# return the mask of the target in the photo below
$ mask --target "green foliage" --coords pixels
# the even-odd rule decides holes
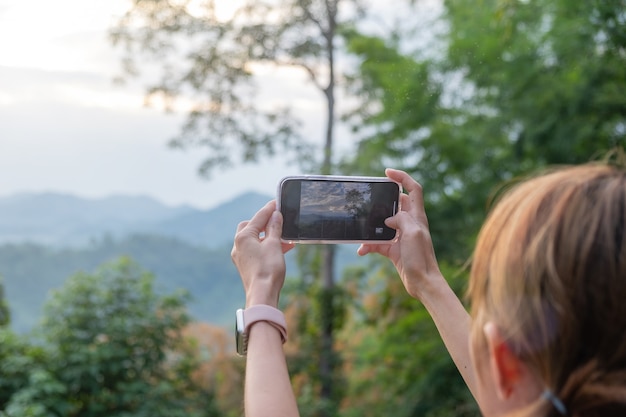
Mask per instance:
[[[448,0],[441,19],[449,26],[442,43],[448,47],[438,58],[423,58],[427,54],[402,53],[398,39],[382,40],[354,32],[345,33],[349,49],[361,59],[352,87],[361,93],[364,104],[352,113],[353,121],[363,135],[355,158],[345,164],[351,169],[362,172],[372,168],[379,172],[385,165],[406,169],[423,184],[426,205],[438,255],[459,264],[468,257],[474,237],[486,213],[485,204],[495,186],[516,176],[546,165],[583,162],[626,142],[626,71],[624,1],[535,1],[529,2],[485,0],[479,3],[463,0]]]
[[[40,369],[45,358],[43,349],[31,345],[25,337],[16,334],[6,327],[0,330],[0,374],[3,376],[0,379],[0,410],[4,410],[14,394],[28,385],[30,375],[33,370]]]
[[[352,78],[352,87],[364,100],[349,116],[362,138],[354,158],[344,161],[347,171],[380,173],[383,167],[391,166],[409,171],[423,185],[426,209],[438,257],[454,287],[466,276],[454,271],[468,259],[474,237],[483,221],[489,196],[503,181],[547,165],[585,162],[626,141],[626,4],[623,0],[575,2],[564,0],[546,1],[446,0],[441,20],[448,26],[442,40],[446,48],[440,55],[408,52],[401,38],[379,39],[353,31],[344,32],[349,50],[360,58],[359,72]],[[477,415],[477,411],[447,355],[425,310],[399,289],[379,282],[396,274],[383,268],[377,282],[360,275],[376,299],[354,317],[363,317],[363,342],[356,347],[349,397],[363,397],[360,404],[350,409],[350,415]],[[367,397],[377,386],[386,387],[379,397]]]
[[[287,285],[283,292],[283,304],[295,314],[296,322],[290,338],[297,347],[297,352],[288,354],[290,373],[297,386],[297,395],[300,412],[303,417],[324,416],[338,416],[340,405],[346,391],[346,379],[342,369],[342,353],[335,348],[334,339],[344,326],[351,300],[342,285],[336,285],[329,288],[323,284],[320,278],[320,271],[322,267],[320,252],[324,248],[319,245],[303,245],[297,248],[295,261],[300,267],[300,278],[287,280]],[[330,333],[332,337],[326,337]]]
[[[186,297],[180,293],[163,296],[157,295],[153,288],[154,277],[143,271],[129,259],[121,259],[116,262],[105,264],[93,274],[79,273],[69,278],[63,288],[55,292],[45,308],[45,318],[38,335],[45,348],[39,362],[30,354],[2,358],[2,367],[8,367],[20,357],[24,365],[21,373],[13,372],[13,392],[5,408],[5,416],[146,416],[218,416],[212,393],[200,387],[192,377],[192,372],[199,366],[180,332],[189,320],[185,310]],[[21,351],[26,349],[14,340],[12,346]]]
[[[506,177],[500,139],[480,134],[469,125],[461,128],[458,124],[462,117],[461,110],[442,106],[444,86],[432,80],[437,70],[437,62],[425,61],[421,62],[398,51],[398,45],[350,31],[347,38],[350,51],[358,55],[361,60],[358,76],[353,80],[353,88],[362,92],[365,104],[349,115],[358,131],[364,134],[354,158],[344,161],[346,171],[379,175],[386,166],[404,169],[413,174],[424,187],[424,196],[437,253],[460,264],[468,257],[473,235],[484,218],[484,207],[490,187],[494,182]]]
[[[209,150],[199,172],[206,174],[216,168],[231,165],[237,153],[241,162],[252,162],[279,152],[284,156],[295,155],[301,166],[326,174],[334,173],[334,131],[336,112],[335,95],[341,67],[337,63],[339,44],[338,28],[363,16],[363,0],[283,0],[277,1],[245,0],[230,17],[219,16],[215,1],[208,0],[199,4],[165,2],[157,0],[136,0],[111,33],[113,43],[123,45],[127,52],[125,61],[127,73],[134,74],[136,62],[156,61],[163,76],[148,90],[148,96],[161,95],[168,102],[177,96],[184,96],[193,104],[182,134],[172,142],[174,146],[201,146]],[[302,136],[299,122],[292,114],[293,100],[278,100],[273,93],[270,105],[259,105],[254,68],[269,66],[301,70],[324,100],[326,120],[322,146],[316,147]],[[320,396],[334,403],[334,388],[327,384],[334,378],[333,323],[332,313],[321,316],[319,326],[322,330],[321,383]],[[319,276],[325,284],[325,297],[333,298],[335,251],[329,250],[321,254],[324,265]]]
[[[57,380],[50,372],[45,370],[41,367],[29,368],[29,375],[27,383],[23,388],[13,394],[10,401],[2,415],[8,417],[16,417],[20,416],[35,417],[49,417],[61,415],[64,416],[76,415],[76,408],[67,397],[68,392],[66,386]]]
[[[507,138],[513,145],[515,160],[523,170],[544,164],[585,162],[594,154],[624,143],[624,110],[626,106],[626,24],[623,13],[626,3],[622,0],[601,0],[572,3],[568,0],[520,2],[482,1],[480,7],[465,1],[451,0],[446,2],[446,18],[451,24],[448,58],[450,68],[465,70],[467,80],[476,89],[471,101],[477,106],[493,110],[493,114],[485,119],[485,126],[495,133]]]
[[[238,274],[230,258],[231,245],[210,249],[197,247],[176,239],[157,236],[141,235],[119,239],[105,238],[95,241],[87,248],[51,248],[34,244],[10,244],[0,245],[0,270],[3,274],[6,291],[10,300],[11,328],[19,333],[26,333],[39,323],[50,290],[62,286],[68,277],[78,271],[91,271],[103,263],[127,255],[155,275],[154,289],[159,293],[171,292],[183,288],[191,294],[187,307],[194,320],[213,323],[222,326],[232,327],[232,312],[243,305],[245,298]],[[358,261],[352,249],[339,248],[337,260],[337,269]],[[291,271],[295,266],[291,252],[287,260]]]
[[[456,270],[468,260],[475,235],[485,216],[488,197],[501,182],[546,165],[582,162],[626,141],[626,41],[625,0],[547,1],[445,0],[441,20],[446,27],[439,54],[408,53],[401,36],[386,40],[364,35],[352,29],[343,32],[348,51],[358,57],[360,66],[351,80],[351,91],[363,100],[347,117],[362,140],[340,168],[343,172],[379,175],[386,165],[405,169],[422,183],[432,236],[445,274],[460,294],[467,275]],[[367,270],[351,271],[355,279],[343,281],[341,290],[325,287],[319,280],[328,266],[313,246],[298,252],[302,280],[289,295],[287,306],[296,310],[297,329],[292,341],[299,349],[289,357],[304,415],[330,415],[471,416],[479,414],[423,306],[408,297],[388,264],[373,263]],[[197,101],[178,145],[207,145],[211,153],[202,170],[231,162],[231,149],[241,151],[241,161],[248,161],[286,149],[303,150],[288,111],[260,112],[242,99],[255,97],[249,62],[286,63],[308,69],[312,81],[330,98],[332,120],[332,83],[323,87],[314,71],[323,48],[317,29],[326,30],[311,1],[281,2],[296,20],[283,22],[266,2],[249,2],[233,20],[219,20],[211,1],[204,17],[182,4],[139,0],[113,33],[116,42],[125,43],[132,59],[138,59],[140,50],[165,65],[162,81],[157,81],[149,93],[169,99],[189,90]],[[327,356],[329,328],[341,337],[334,345],[345,349]],[[330,363],[345,372],[323,373]],[[188,40],[189,50],[178,49],[181,39]],[[353,284],[360,288],[354,293],[343,289]],[[169,52],[184,51],[182,58]]]
[[[358,282],[362,292],[361,303],[353,313],[349,326],[350,333],[343,334],[342,338],[354,338],[360,340],[349,353],[346,359],[351,365],[348,397],[351,404],[342,412],[345,417],[388,415],[413,417],[422,416],[479,416],[477,406],[446,350],[428,313],[423,305],[408,295],[394,269],[388,262],[381,263],[379,258],[373,260],[370,266],[362,270],[354,269],[345,279]],[[467,277],[467,272],[442,264],[442,271],[449,279],[451,285],[458,294],[463,293]]]
[[[10,312],[9,307],[6,300],[5,293],[4,280],[0,274],[0,328],[6,326],[10,323]]]
[[[233,310],[243,304],[244,296],[236,270],[230,259],[230,246],[211,249],[194,246],[176,239],[164,237],[141,235],[122,239],[102,238],[83,248],[53,248],[32,244],[8,244],[0,246],[0,269],[5,279],[5,287],[10,300],[11,326],[16,332],[25,333],[37,324],[43,312],[42,307],[51,289],[62,286],[68,277],[77,271],[91,271],[103,263],[122,256],[128,256],[156,275],[155,290],[160,293],[175,291],[179,288],[184,288],[193,296],[187,304],[191,315],[197,320],[210,322],[222,325],[231,324]]]

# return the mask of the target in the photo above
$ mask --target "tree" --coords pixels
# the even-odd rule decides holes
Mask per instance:
[[[395,165],[412,173],[423,185],[431,229],[440,261],[448,278],[456,276],[458,268],[468,259],[475,235],[484,218],[489,197],[502,182],[549,165],[587,161],[615,146],[624,146],[626,139],[626,17],[624,1],[594,1],[573,3],[568,1],[485,1],[447,0],[441,18],[447,28],[440,41],[445,53],[435,55],[408,51],[403,38],[380,39],[354,32],[347,32],[350,49],[360,57],[360,66],[353,85],[365,99],[353,115],[358,131],[363,133],[357,158],[346,161],[347,169],[381,168],[383,163]],[[386,366],[359,369],[357,354],[356,370],[372,380],[383,381],[389,388],[382,398],[366,398],[370,405],[354,414],[362,415],[382,404],[395,415],[438,415],[435,407],[456,410],[449,414],[475,413],[458,390],[460,379],[441,356],[429,345],[434,335],[421,338],[409,347],[393,341],[418,334],[429,335],[419,308],[403,306],[402,296],[391,287],[383,286],[384,290],[375,294],[376,301],[363,309],[377,315],[375,323],[388,323],[372,333],[363,330],[377,359],[383,357]],[[459,396],[451,402],[438,388],[443,385]],[[370,385],[356,383],[352,395],[357,396]],[[361,353],[368,359],[372,353],[364,348]],[[463,273],[459,285],[452,285],[461,293]],[[406,369],[412,370],[409,377],[402,372]]]
[[[467,79],[475,87],[474,101],[480,107],[494,110],[490,117],[485,118],[485,125],[508,139],[513,149],[515,161],[522,170],[547,164],[585,162],[595,153],[624,143],[626,135],[626,19],[624,12],[626,1],[599,0],[573,3],[568,1],[500,2],[488,1],[478,10],[464,1],[446,1],[446,16],[451,25],[448,59],[452,68],[465,69]]]
[[[41,365],[28,368],[28,383],[13,395],[6,408],[6,416],[47,416],[52,415],[75,416],[218,416],[212,392],[197,385],[192,376],[198,364],[181,332],[188,321],[184,308],[185,297],[179,293],[161,297],[153,290],[153,277],[126,258],[103,265],[95,274],[79,273],[69,278],[62,289],[54,293],[45,310],[45,316],[40,335],[47,349],[47,358]]]
[[[353,219],[357,219],[359,215],[362,215],[366,208],[365,203],[365,199],[364,192],[357,189],[351,189],[346,192],[346,202],[344,208],[352,217]]]
[[[148,99],[159,97],[170,107],[175,98],[183,97],[190,103],[187,121],[180,136],[171,143],[175,146],[199,146],[208,148],[209,153],[199,169],[205,174],[218,167],[231,165],[236,158],[240,162],[249,162],[278,153],[295,156],[300,162],[307,161],[324,175],[335,171],[333,152],[335,122],[337,118],[336,91],[339,74],[337,59],[340,46],[339,27],[353,23],[363,16],[365,10],[362,0],[280,0],[272,1],[244,0],[231,16],[224,15],[214,0],[164,2],[157,0],[134,0],[130,9],[110,31],[113,44],[124,46],[127,53],[124,62],[127,74],[137,74],[137,62],[157,61],[161,78],[148,87]],[[326,119],[323,144],[320,154],[310,151],[315,146],[302,138],[290,109],[293,103],[274,100],[270,103],[259,103],[255,81],[260,68],[300,68],[324,99]],[[320,302],[331,310],[321,316],[321,354],[318,368],[321,375],[321,397],[333,397],[333,332],[332,309],[335,290],[335,254],[332,245],[315,249],[321,252],[322,261],[315,273],[323,282]]]
[[[298,129],[299,123],[291,112],[292,102],[275,98],[269,103],[258,103],[258,73],[263,68],[286,68],[302,70],[310,82],[323,96],[326,109],[326,124],[321,157],[313,166],[327,174],[333,171],[333,139],[336,116],[335,96],[338,76],[337,55],[339,46],[338,27],[363,16],[362,0],[311,1],[307,0],[255,1],[245,0],[230,16],[213,0],[165,2],[156,0],[134,0],[130,9],[110,31],[113,44],[123,46],[126,52],[123,62],[127,75],[138,75],[138,63],[145,68],[149,62],[156,63],[161,78],[147,87],[147,100],[161,97],[171,110],[177,97],[189,102],[188,118],[179,137],[172,141],[173,146],[198,146],[208,148],[208,154],[199,171],[206,174],[219,167],[229,166],[234,162],[251,162],[276,153],[295,156],[301,161],[310,159],[312,144],[303,138]]]
[[[486,198],[493,183],[504,177],[502,170],[507,166],[498,150],[502,148],[500,137],[477,134],[469,123],[463,130],[457,124],[464,118],[463,109],[444,105],[445,85],[436,75],[440,70],[438,61],[422,60],[401,52],[396,40],[385,40],[351,31],[346,33],[349,49],[360,58],[359,70],[353,77],[353,88],[363,96],[361,104],[350,116],[357,132],[363,134],[354,158],[346,158],[344,170],[369,173],[381,172],[386,165],[407,170],[422,184],[434,242],[438,255],[460,264],[468,258],[473,235],[483,218]]]
[[[0,328],[0,368],[2,371],[2,377],[0,380],[0,410],[7,410],[7,407],[15,394],[19,392],[29,385],[29,379],[33,369],[41,369],[42,365],[45,361],[45,350],[40,347],[34,346],[28,341],[26,337],[18,335],[8,328]]]
[[[447,28],[439,41],[444,53],[434,56],[423,51],[409,52],[398,38],[383,40],[352,33],[348,48],[359,55],[361,64],[354,86],[362,95],[366,104],[356,111],[355,123],[368,133],[360,143],[356,165],[361,167],[386,161],[409,170],[422,182],[435,238],[439,254],[461,261],[469,255],[472,239],[459,240],[458,236],[474,236],[485,215],[485,203],[497,184],[546,165],[583,162],[626,142],[626,23],[623,12],[626,2],[603,0],[573,3],[567,0],[522,2],[483,1],[478,8],[473,1],[447,0],[440,18]]]
[[[241,399],[243,395],[245,368],[245,361],[233,353],[233,339],[231,333],[222,327],[200,322],[194,322],[186,326],[183,333],[185,337],[193,341],[193,349],[196,355],[200,360],[200,365],[193,374],[193,378],[206,389],[215,391],[215,400],[225,416],[241,417]]]
[[[443,416],[474,417],[480,415],[477,405],[451,359],[426,308],[408,295],[393,266],[389,262],[380,263],[378,259],[372,259],[370,265],[349,270],[344,283],[351,293],[351,297],[360,300],[348,315],[349,324],[339,337],[341,345],[346,352],[344,364],[347,370],[347,393],[342,415],[346,417],[392,415],[400,417],[428,417]],[[461,292],[467,276],[467,272],[443,263],[439,265],[455,291]]]
[[[0,276],[0,327],[7,326],[10,322],[10,310],[5,296],[4,283],[2,276]]]

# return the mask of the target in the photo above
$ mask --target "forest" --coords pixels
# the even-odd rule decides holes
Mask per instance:
[[[124,256],[129,257],[155,276],[155,293],[162,294],[182,289],[190,294],[186,307],[193,320],[206,321],[222,326],[232,324],[231,310],[243,302],[243,292],[238,282],[237,272],[229,258],[230,246],[213,249],[197,247],[183,241],[161,236],[135,235],[121,239],[103,238],[84,248],[52,248],[35,244],[10,244],[0,245],[0,269],[11,312],[11,328],[18,333],[25,334],[39,326],[44,305],[49,297],[50,292],[62,287],[68,277],[80,271],[85,272],[93,271],[100,265]]]
[[[215,2],[135,0],[127,14],[111,27],[111,42],[125,53],[122,62],[130,79],[144,72],[157,76],[146,89],[146,101],[162,99],[176,112],[176,100],[186,101],[187,120],[172,144],[207,156],[199,169],[202,174],[278,155],[295,160],[304,171],[319,173],[378,175],[388,166],[406,170],[423,185],[426,209],[440,268],[460,298],[464,295],[474,240],[494,198],[510,183],[554,166],[608,159],[626,144],[626,0],[510,0],[441,0],[436,15],[421,16],[425,1],[400,1],[392,25],[371,25],[370,4],[357,0],[300,0],[246,1],[230,18],[216,13]],[[120,258],[89,271],[72,274],[45,304],[42,326],[32,334],[21,335],[11,331],[6,299],[2,303],[0,406],[3,416],[242,416],[244,361],[232,352],[231,331],[208,323],[194,322],[189,315],[187,293],[155,291],[154,278],[136,259]],[[335,248],[329,245],[298,246],[281,300],[291,334],[285,350],[302,417],[401,416],[478,416],[479,410],[447,353],[425,308],[407,295],[392,265],[375,256],[334,273]],[[255,99],[255,69],[265,67],[301,70],[308,85],[318,91],[325,122],[316,141],[299,130],[300,123],[290,100],[261,105]],[[338,148],[336,140],[338,125],[351,133],[350,149]]]

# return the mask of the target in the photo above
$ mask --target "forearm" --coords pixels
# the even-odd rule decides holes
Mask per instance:
[[[430,286],[424,287],[420,299],[430,314],[438,330],[447,349],[465,382],[475,398],[477,399],[476,378],[469,351],[469,339],[471,323],[471,319],[465,308],[445,280],[446,279],[442,277]]]
[[[289,377],[280,334],[273,326],[266,322],[259,322],[250,327],[246,368],[245,393],[245,417],[295,417],[299,415],[295,398]]]

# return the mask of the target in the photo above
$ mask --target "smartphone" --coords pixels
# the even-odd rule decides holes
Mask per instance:
[[[328,176],[320,175],[287,176],[281,180],[278,188],[277,205],[283,216],[283,224],[282,241],[297,243],[391,243],[397,238],[397,231],[385,225],[384,220],[396,214],[400,208],[401,185],[385,177]]]

